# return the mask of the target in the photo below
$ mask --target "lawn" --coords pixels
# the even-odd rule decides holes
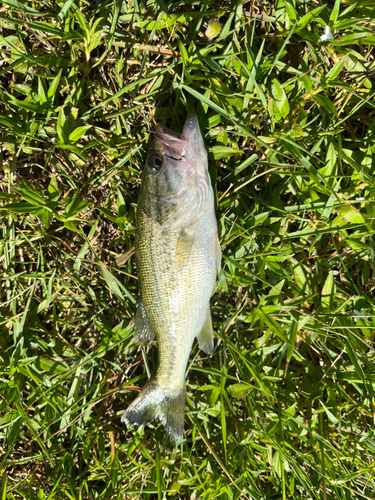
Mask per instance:
[[[260,2],[179,0],[35,1],[4,0],[0,8],[0,272],[0,499],[113,499],[324,500],[375,499],[375,269],[375,77],[375,5],[373,0],[281,0]],[[157,422],[135,430],[120,423],[122,414],[157,365],[157,347],[139,348],[132,340],[139,292],[134,257],[135,217],[142,169],[146,160],[150,134],[158,121],[179,132],[188,113],[196,112],[209,154],[223,262],[211,304],[216,350],[207,357],[195,343],[189,359],[184,439],[176,446]]]

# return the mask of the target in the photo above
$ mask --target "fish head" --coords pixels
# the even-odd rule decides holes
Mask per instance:
[[[192,113],[186,120],[181,134],[172,131],[158,123],[156,130],[153,134],[150,150],[147,160],[142,181],[145,184],[146,190],[149,194],[160,199],[172,197],[177,197],[197,187],[197,181],[199,174],[207,171],[207,153],[199,127],[198,117]]]
[[[203,215],[207,199],[214,198],[208,172],[208,160],[197,116],[193,114],[187,117],[181,134],[174,132],[159,124],[153,133],[150,150],[143,173],[139,202],[142,210],[150,217],[169,231],[185,227],[196,221]]]

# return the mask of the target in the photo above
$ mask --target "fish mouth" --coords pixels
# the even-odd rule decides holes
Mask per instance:
[[[154,149],[166,156],[172,159],[177,161],[181,161],[185,156],[186,152],[187,141],[181,138],[181,134],[176,132],[172,131],[166,127],[158,123],[155,131],[150,132],[154,135]]]

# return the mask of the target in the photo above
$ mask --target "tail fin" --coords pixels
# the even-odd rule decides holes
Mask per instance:
[[[124,423],[136,426],[146,424],[157,418],[160,421],[171,438],[176,442],[182,439],[183,435],[184,421],[185,397],[185,385],[179,389],[163,388],[152,378],[145,386],[141,392],[124,413],[121,419]]]

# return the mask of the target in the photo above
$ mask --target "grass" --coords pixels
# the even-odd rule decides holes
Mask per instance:
[[[120,0],[97,2],[4,0],[0,12],[0,162],[0,216],[2,220],[0,310],[0,489],[1,499],[207,499],[231,500],[374,499],[375,379],[374,357],[375,149],[374,52],[375,7],[371,0],[244,2]],[[131,342],[138,291],[133,251],[136,202],[149,134],[159,120],[178,132],[188,112],[197,112],[209,154],[224,263],[211,304],[218,348],[210,358],[193,348],[189,364],[184,442],[175,447],[159,424],[130,432],[119,419],[156,364],[157,350],[152,346],[146,354]],[[320,41],[328,25],[335,39]]]

